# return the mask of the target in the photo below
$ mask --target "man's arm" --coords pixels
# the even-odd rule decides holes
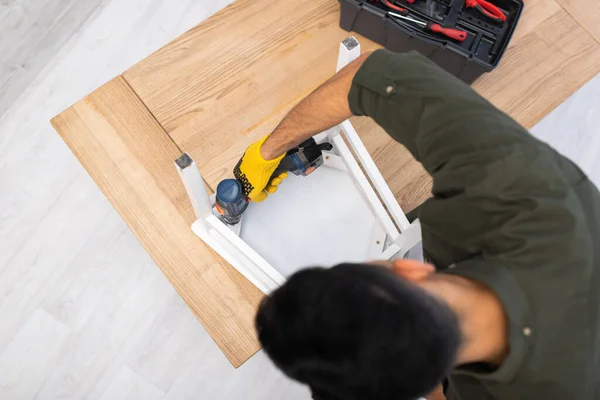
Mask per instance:
[[[271,180],[271,175],[287,151],[311,136],[334,126],[353,115],[369,116],[389,134],[406,147],[434,178],[434,195],[460,191],[472,183],[455,179],[436,179],[444,173],[467,173],[460,166],[468,165],[471,178],[486,164],[509,153],[539,147],[540,143],[516,122],[489,103],[468,86],[416,52],[397,54],[383,49],[360,57],[322,85],[290,111],[270,136],[250,146],[234,171],[237,179],[243,182],[247,193],[252,200],[261,201],[267,197],[265,191],[273,193],[284,176]],[[441,171],[449,162],[453,164]]]
[[[371,53],[365,53],[341,70],[293,108],[281,122],[264,143],[261,148],[261,155],[267,160],[273,159],[285,153],[305,140],[342,122],[352,116],[349,104],[347,100],[354,76]]]
[[[361,56],[323,84],[291,110],[272,133],[249,147],[234,169],[235,178],[242,183],[246,195],[252,200],[258,202],[265,200],[269,193],[274,193],[283,179],[287,176],[286,172],[274,178],[272,175],[287,151],[314,135],[326,130],[342,122],[352,115],[348,101],[348,97],[354,76],[369,55],[368,53]]]
[[[539,144],[520,125],[490,104],[467,85],[441,69],[431,61],[415,52],[399,54],[381,50],[374,53],[364,54],[326,82],[291,110],[262,146],[261,153],[267,159],[275,158],[310,137],[336,125],[353,115],[363,115],[371,117],[393,137],[408,148],[418,161],[422,162],[430,173],[459,153],[472,152],[475,148],[479,150],[494,149],[507,144]]]

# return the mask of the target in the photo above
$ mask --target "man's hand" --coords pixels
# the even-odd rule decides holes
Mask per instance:
[[[268,136],[250,146],[237,164],[234,170],[234,174],[237,180],[241,182],[244,192],[252,201],[260,202],[264,200],[268,197],[268,193],[274,193],[283,179],[287,177],[287,173],[283,173],[272,179],[271,178],[286,153],[267,161],[261,153],[261,148]]]

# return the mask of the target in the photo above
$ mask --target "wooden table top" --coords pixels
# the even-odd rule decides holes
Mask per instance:
[[[214,189],[220,180],[231,175],[232,168],[248,145],[271,131],[291,107],[335,72],[339,42],[350,34],[339,28],[339,4],[332,0],[294,1],[238,0],[89,95],[53,119],[53,125],[158,265],[234,366],[239,366],[259,349],[253,329],[253,314],[263,294],[204,244],[189,228],[195,216],[172,162],[183,152],[189,153],[196,162],[209,188]],[[474,83],[474,88],[494,104],[529,128],[600,71],[600,28],[596,22],[600,16],[600,3],[595,0],[526,0],[525,10],[511,44],[500,66]],[[430,196],[430,179],[402,146],[394,142],[368,118],[354,118],[355,127],[403,208],[408,211]],[[380,47],[357,34],[363,51]]]

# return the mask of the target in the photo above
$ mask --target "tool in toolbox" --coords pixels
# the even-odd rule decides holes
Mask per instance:
[[[323,164],[323,150],[330,151],[333,147],[330,143],[326,142],[319,144],[313,138],[309,138],[298,146],[288,151],[286,155],[281,161],[271,178],[277,177],[285,172],[290,172],[298,176],[306,176],[312,173]],[[235,225],[240,222],[242,215],[246,210],[249,204],[249,200],[243,191],[242,183],[235,179],[225,179],[218,184],[215,197],[215,209],[220,215],[222,221],[230,225]]]
[[[407,12],[409,11],[405,8],[398,6],[387,0],[381,0],[381,2],[387,6],[387,7],[397,11],[403,12]],[[415,0],[407,0],[408,3],[414,3]]]
[[[398,18],[415,23],[419,25],[423,26],[425,31],[428,31],[442,34],[449,38],[462,42],[466,40],[467,36],[467,32],[456,28],[443,27],[442,25],[429,21],[425,22],[411,17],[399,14],[392,12],[388,12],[388,14],[396,18]]]
[[[505,13],[500,8],[486,0],[466,0],[465,7],[468,8],[474,8],[482,14],[489,18],[494,22],[499,23],[503,23],[507,21],[507,17]]]

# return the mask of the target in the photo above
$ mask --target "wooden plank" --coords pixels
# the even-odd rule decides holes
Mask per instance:
[[[0,25],[2,31],[0,35],[5,39],[0,41],[0,106],[0,116],[10,109],[41,72],[51,62],[58,52],[75,34],[79,33],[81,28],[91,16],[106,6],[106,2],[99,0],[70,0],[50,1],[28,0],[9,0],[0,2]]]
[[[560,5],[581,25],[600,43],[600,1],[596,0],[557,0]]]
[[[525,20],[538,18],[534,14],[542,3],[553,12],[533,28],[527,22],[521,28],[528,32],[524,34],[518,29],[517,38],[511,45],[501,64],[493,73],[485,75],[474,84],[474,88],[498,107],[514,118],[526,127],[530,128],[600,71],[600,45],[567,12],[546,0],[529,0],[523,16]]]
[[[253,330],[253,316],[262,294],[232,267],[209,249],[191,231],[190,226],[195,218],[191,206],[172,161],[182,153],[149,112],[122,77],[117,77],[53,119],[53,125],[142,244],[183,299],[233,364],[237,367],[259,349]]]
[[[338,27],[340,5],[329,0],[315,0],[307,3],[290,0],[278,1],[276,8],[270,0],[238,0],[124,73],[126,79],[165,129],[170,133],[188,123],[201,122],[200,126],[191,125],[189,129],[200,128],[204,131],[210,129],[207,125],[233,129],[238,133],[243,133],[257,121],[267,117],[276,109],[284,106],[335,72],[339,42],[349,34]],[[190,135],[181,131],[180,140],[188,140]],[[230,118],[235,112],[236,118]]]

